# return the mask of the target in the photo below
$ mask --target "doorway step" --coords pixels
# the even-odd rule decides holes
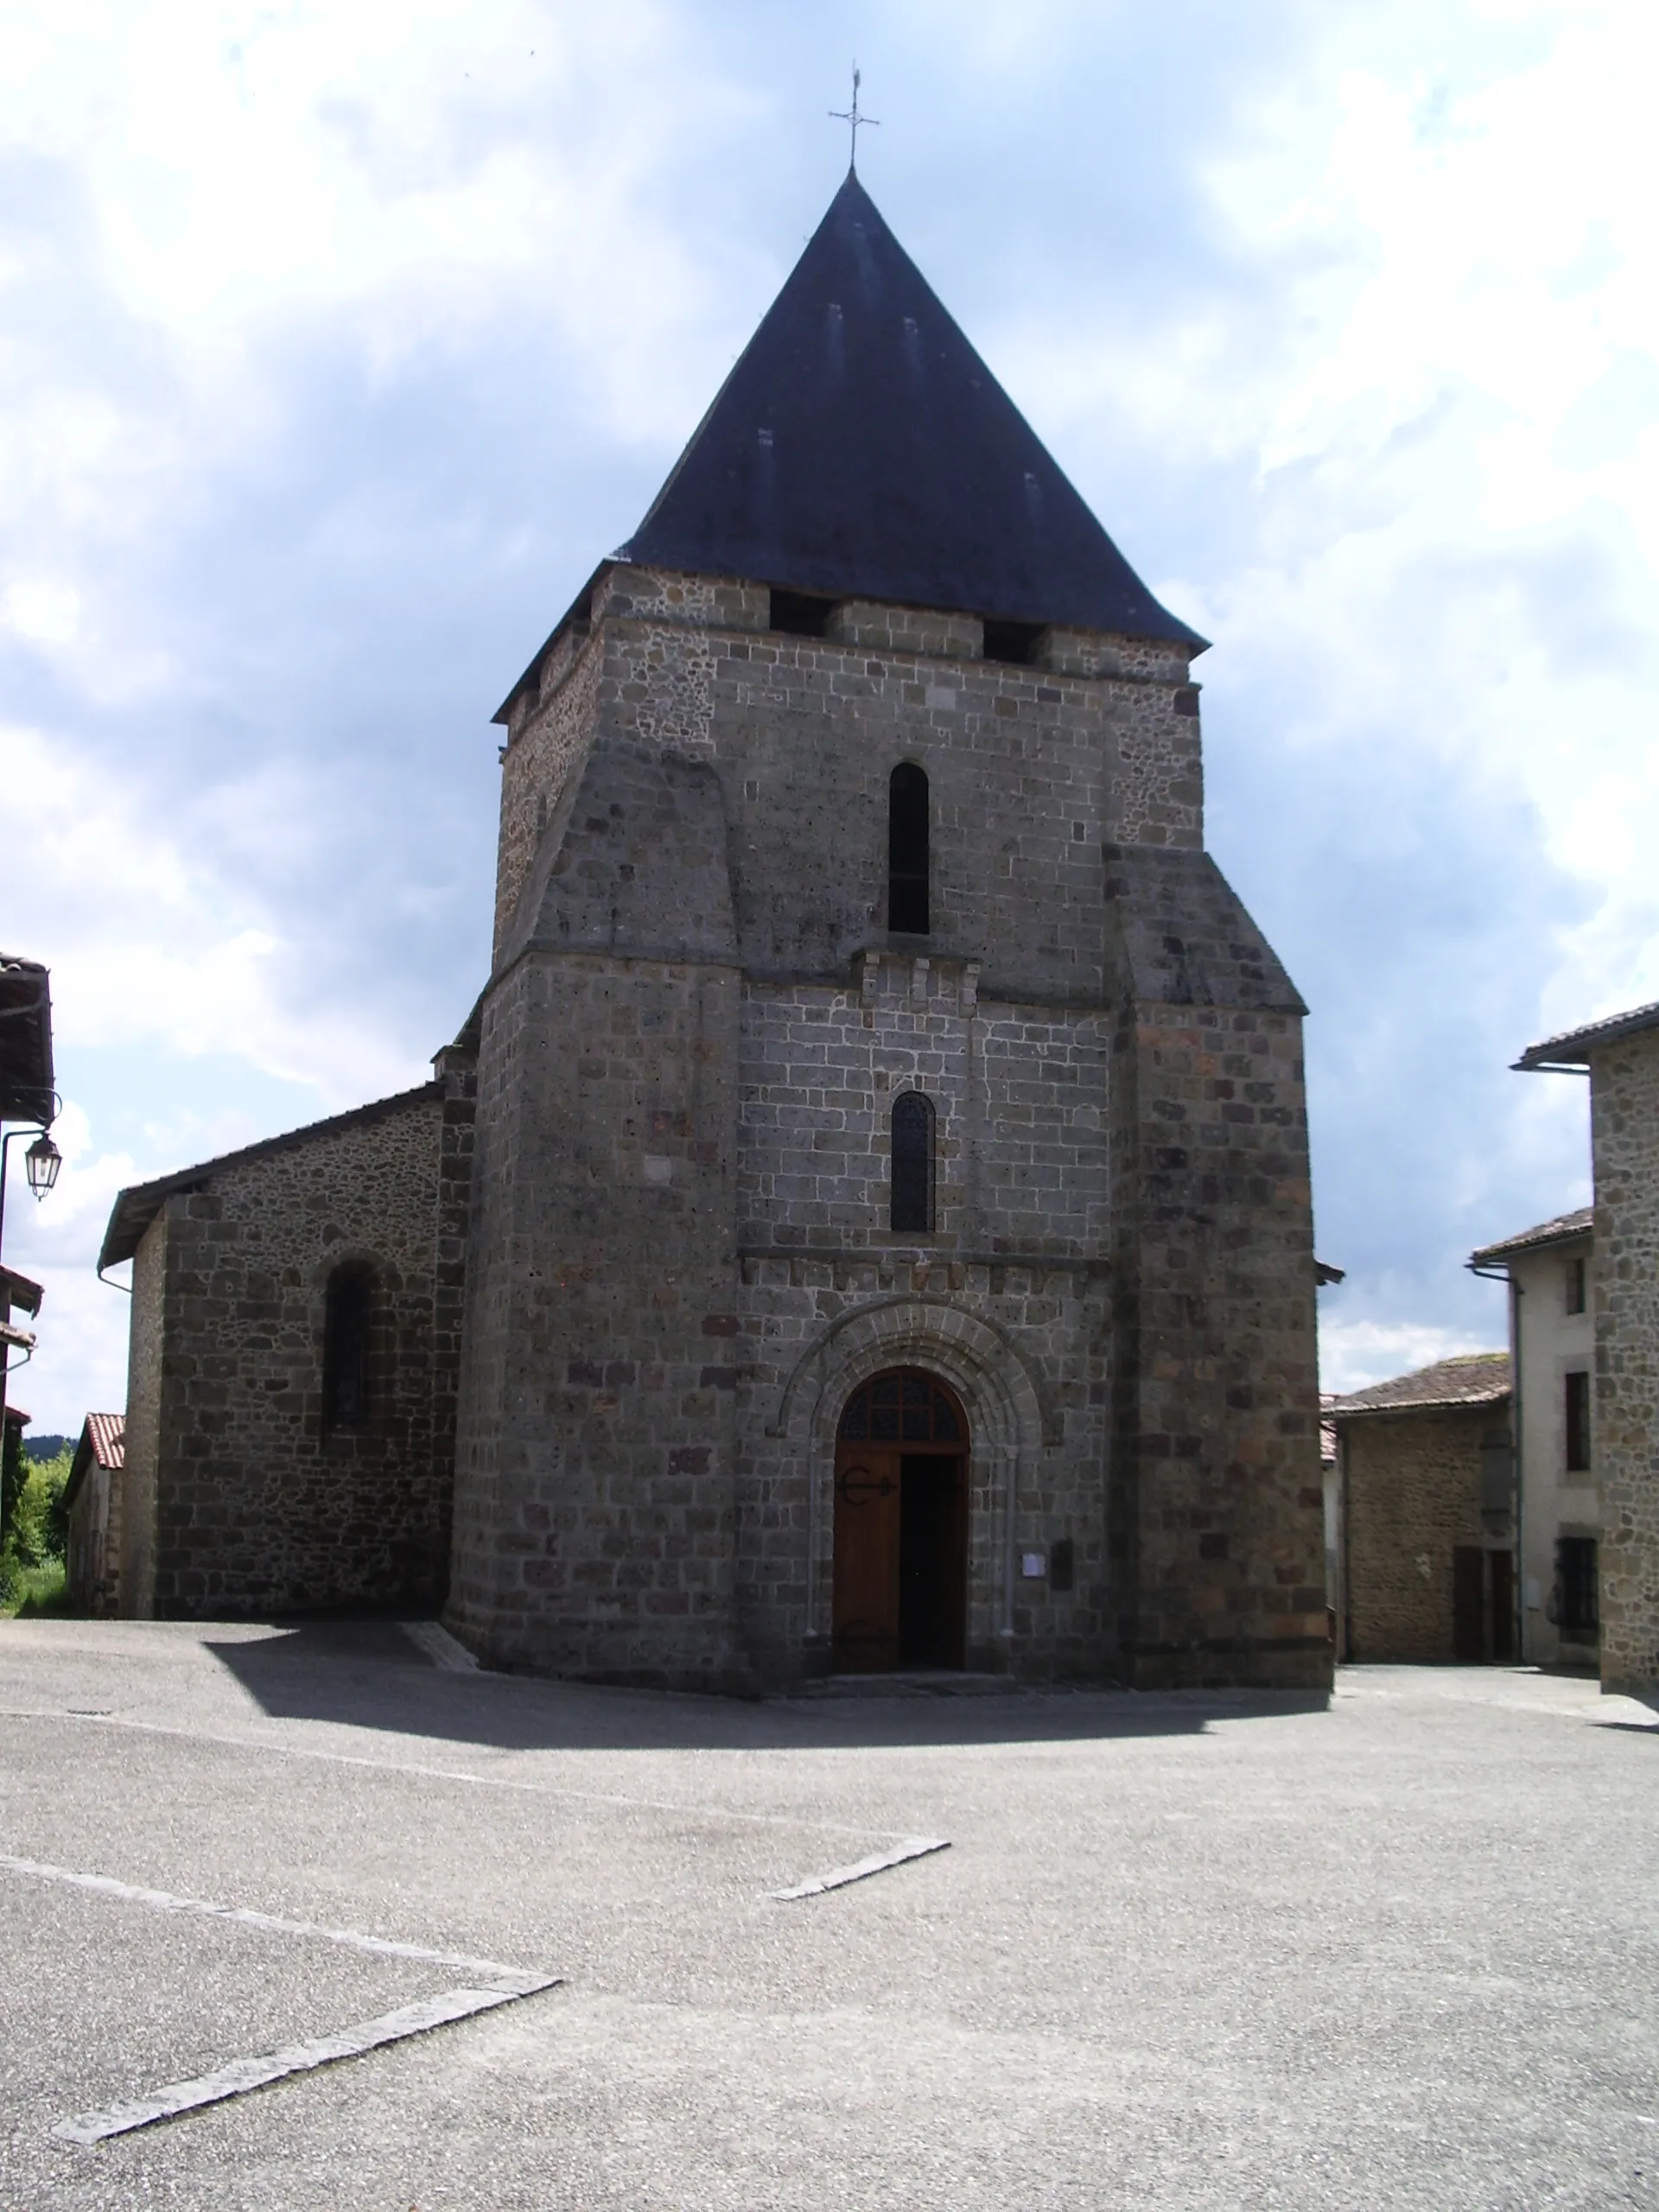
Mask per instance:
[[[788,1694],[794,1697],[836,1698],[965,1697],[1025,1694],[1028,1686],[1014,1676],[952,1669],[922,1669],[892,1672],[833,1675],[804,1684]]]

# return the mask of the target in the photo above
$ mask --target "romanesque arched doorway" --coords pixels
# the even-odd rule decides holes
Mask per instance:
[[[837,1431],[835,1484],[833,1624],[835,1664],[846,1672],[879,1672],[902,1667],[961,1668],[964,1662],[968,1552],[968,1427],[960,1402],[947,1387],[921,1369],[887,1370],[860,1385],[846,1403]]]

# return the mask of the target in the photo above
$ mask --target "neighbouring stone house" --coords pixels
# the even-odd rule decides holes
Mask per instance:
[[[1503,1279],[1509,1287],[1519,1574],[1519,1657],[1528,1663],[1594,1666],[1599,1647],[1599,1549],[1600,1512],[1592,1414],[1593,1255],[1592,1212],[1586,1207],[1485,1246],[1471,1255],[1471,1268]]]
[[[125,1420],[122,1414],[88,1413],[78,1440],[63,1500],[67,1522],[67,1590],[68,1602],[77,1611],[95,1616],[112,1615],[119,1611],[119,1566]]]
[[[1594,1193],[1591,1287],[1594,1358],[1588,1446],[1600,1499],[1598,1560],[1600,1677],[1605,1690],[1647,1696],[1659,1688],[1659,1002],[1596,1021],[1530,1046],[1516,1064],[1521,1071],[1588,1073]]]
[[[925,1665],[1137,1681],[1322,1685],[1328,1678],[1311,1213],[1298,994],[1205,849],[1196,633],[1152,599],[849,177],[632,540],[596,570],[507,696],[493,964],[476,1018],[476,1147],[465,1210],[459,1052],[426,1091],[122,1195],[105,1255],[136,1258],[123,1608],[194,1612],[447,1593],[448,1624],[490,1662],[614,1681],[741,1688],[835,1671]],[[423,1391],[419,1450],[351,1433],[330,1400],[331,1287],[349,1264],[385,1318],[371,1407]],[[363,1155],[398,1150],[385,1185]]]
[[[1506,1352],[1456,1357],[1327,1402],[1326,1416],[1337,1431],[1341,1510],[1345,1657],[1355,1662],[1437,1662],[1511,1660],[1515,1655],[1515,1571],[1510,1360]]]

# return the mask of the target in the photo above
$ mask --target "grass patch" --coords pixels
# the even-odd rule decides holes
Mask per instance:
[[[29,1618],[65,1613],[67,1605],[67,1571],[64,1560],[59,1557],[35,1566],[17,1566],[9,1560],[0,1569],[0,1618]]]
[[[29,1618],[67,1611],[67,1514],[63,1497],[73,1463],[73,1452],[67,1449],[48,1460],[25,1462],[16,1448],[16,1431],[10,1431],[0,1498],[3,1511],[3,1541],[0,1543],[0,1617]]]

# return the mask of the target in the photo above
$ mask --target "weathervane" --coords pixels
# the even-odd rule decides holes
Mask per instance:
[[[879,119],[861,115],[859,110],[858,97],[861,79],[860,69],[855,61],[853,69],[853,90],[851,107],[848,111],[829,111],[832,119],[849,121],[851,136],[851,149],[849,160],[849,173],[855,172],[857,131],[861,126],[874,124],[879,128]]]

